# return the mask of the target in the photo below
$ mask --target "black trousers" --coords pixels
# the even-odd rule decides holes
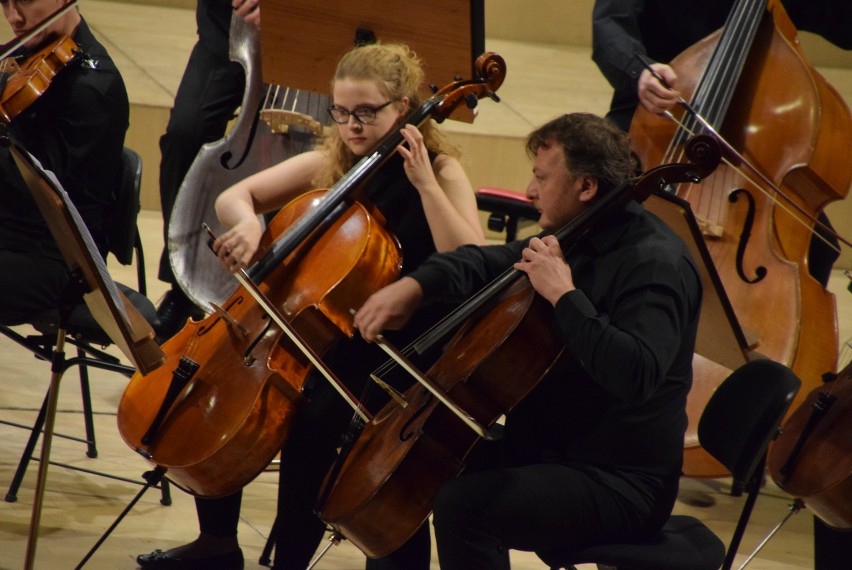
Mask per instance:
[[[436,500],[433,519],[441,570],[506,570],[510,568],[509,553],[511,549],[538,552],[588,547],[595,544],[623,540],[644,535],[659,528],[669,516],[674,500],[673,496],[662,501],[642,503],[628,500],[591,473],[568,466],[552,464],[538,464],[526,466],[482,471],[461,476],[443,486]]]
[[[38,314],[55,308],[69,280],[67,266],[63,261],[31,253],[0,249],[0,292],[0,324],[13,325],[25,323]]]
[[[852,560],[852,530],[836,530],[828,526],[819,519],[814,516],[814,570],[847,570]]]
[[[175,200],[181,185],[200,148],[206,143],[216,141],[224,136],[227,126],[241,102],[245,89],[245,72],[240,64],[218,56],[197,42],[192,51],[178,89],[165,134],[160,139],[161,159],[159,180],[161,204],[164,223],[164,243],[168,244],[168,225]],[[163,249],[160,260],[158,279],[175,285],[175,281],[169,261],[167,248]]]

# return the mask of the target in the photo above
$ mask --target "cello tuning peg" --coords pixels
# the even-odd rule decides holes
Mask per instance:
[[[428,89],[434,94],[438,92],[438,86],[434,84],[429,84]]]

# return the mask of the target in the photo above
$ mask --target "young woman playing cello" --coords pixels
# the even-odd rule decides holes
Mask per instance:
[[[403,45],[378,44],[355,48],[340,59],[332,84],[333,105],[328,110],[337,127],[316,150],[298,155],[253,176],[225,191],[217,200],[217,214],[230,229],[212,244],[224,265],[234,272],[248,264],[257,250],[262,231],[256,215],[278,209],[292,199],[312,189],[330,186],[394,129],[398,129],[410,111],[419,107],[424,74],[419,58]],[[441,135],[431,120],[418,129],[410,125],[400,128],[405,142],[368,182],[366,195],[383,215],[389,230],[399,239],[403,253],[402,275],[412,270],[434,251],[448,251],[464,244],[479,244],[484,241],[471,185],[456,156],[456,149]],[[274,569],[305,569],[322,538],[325,526],[312,512],[321,483],[336,455],[336,449],[352,412],[321,376],[309,376],[304,393],[309,403],[299,412],[281,455],[278,512]],[[138,557],[137,562],[145,569],[243,568],[243,556],[236,539],[241,492],[219,499],[196,499],[201,531],[197,541],[163,552],[158,550]],[[371,371],[386,358],[373,346],[358,339],[338,343],[326,352],[323,358],[353,393],[359,393]],[[427,324],[406,328],[406,338],[414,338]],[[405,339],[392,340],[401,346]],[[428,551],[428,543],[418,545]],[[379,565],[392,562],[371,561]]]

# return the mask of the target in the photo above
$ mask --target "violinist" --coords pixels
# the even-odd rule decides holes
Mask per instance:
[[[541,214],[542,235],[500,246],[467,246],[450,253],[436,254],[404,278],[372,295],[355,316],[355,325],[368,341],[385,329],[403,326],[417,306],[434,299],[465,300],[511,266],[526,273],[535,291],[554,306],[554,334],[564,342],[566,352],[531,393],[507,416],[497,464],[471,469],[442,487],[435,502],[433,520],[440,566],[444,570],[509,569],[509,549],[539,552],[641,538],[658,530],[670,515],[677,494],[687,420],[685,402],[692,380],[692,358],[700,309],[701,287],[695,266],[683,242],[664,223],[635,202],[605,213],[604,220],[575,242],[562,244],[551,234],[636,173],[626,134],[603,118],[580,112],[555,118],[529,135],[526,147],[533,160],[533,177],[525,191]]]
[[[159,142],[161,153],[159,184],[164,233],[164,244],[168,244],[168,230],[172,209],[183,180],[202,146],[221,138],[242,101],[245,90],[245,70],[239,62],[230,60],[229,45],[231,15],[235,14],[254,26],[260,26],[260,12],[257,0],[198,0],[196,10],[198,39],[192,50],[175,97],[166,130]],[[157,308],[158,324],[158,336],[163,339],[171,338],[185,323],[189,316],[200,319],[203,315],[178,285],[170,265],[168,247],[164,247],[160,259],[158,278],[171,286]]]
[[[313,189],[331,186],[394,129],[400,129],[405,141],[368,182],[363,195],[381,212],[390,231],[399,239],[403,255],[402,274],[409,272],[435,251],[448,251],[464,244],[481,244],[484,240],[470,183],[456,156],[458,152],[430,120],[418,128],[402,125],[406,117],[421,105],[424,74],[420,60],[408,47],[398,44],[376,44],[355,48],[341,57],[331,86],[333,102],[328,111],[336,126],[315,150],[292,157],[229,188],[217,198],[216,208],[221,221],[231,228],[212,244],[222,263],[233,272],[251,263],[262,233],[256,214],[276,210],[298,195]],[[333,461],[342,437],[353,411],[319,373],[309,376],[304,393],[308,403],[297,415],[281,454],[279,494],[274,568],[305,570],[321,541],[326,527],[313,513],[320,486]],[[196,499],[201,532],[196,541],[164,552],[159,550],[139,556],[136,561],[144,569],[243,568],[243,557],[236,537],[242,493],[218,499]],[[387,358],[378,348],[356,338],[333,345],[322,358],[355,395],[360,394],[370,372]],[[429,315],[422,315],[423,323],[415,325],[400,343],[430,325]],[[428,532],[424,548],[428,565]],[[416,566],[401,565],[397,567],[418,570]]]
[[[639,102],[651,113],[661,113],[675,106],[679,96],[677,74],[667,63],[684,50],[724,25],[726,17],[735,4],[734,0],[707,2],[695,0],[596,0],[593,12],[593,58],[615,91],[607,117],[625,130],[629,129],[634,110]],[[852,4],[846,0],[782,0],[782,4],[797,28],[815,33],[843,49],[852,49]],[[852,559],[852,533],[832,530],[815,517],[815,570],[840,570],[848,567],[848,560]],[[832,245],[815,236],[811,239],[808,255],[808,268],[811,275],[825,287],[828,282],[832,267],[839,255],[839,244],[837,238],[817,227],[816,231]],[[666,88],[643,66],[633,53],[645,55],[655,62],[652,67],[673,89]],[[817,218],[828,227],[832,227],[823,211]]]
[[[120,178],[122,149],[129,118],[129,103],[121,75],[104,47],[95,38],[76,7],[72,7],[14,54],[19,69],[25,66],[35,50],[68,35],[79,48],[79,55],[59,70],[46,90],[4,127],[5,134],[17,141],[40,161],[44,168],[55,174],[79,211],[101,254],[105,255],[108,247],[106,228]],[[0,303],[0,323],[19,324],[38,314],[55,307],[68,279],[66,266],[40,212],[6,148],[0,147],[0,287],[3,294]],[[23,37],[47,16],[66,4],[68,0],[0,0],[4,15],[16,37]],[[8,89],[15,83],[13,75],[6,84]]]
[[[628,131],[636,106],[640,103],[650,112],[661,113],[675,106],[678,98],[676,73],[667,63],[684,50],[723,26],[736,0],[706,2],[699,0],[596,0],[593,10],[593,59],[615,90],[607,117],[624,130]],[[796,28],[819,34],[842,49],[852,49],[852,4],[846,0],[781,0]],[[833,264],[838,257],[839,245],[835,237],[818,229],[825,239],[832,243],[832,248],[819,238],[812,239],[808,265],[812,276],[825,286]],[[651,66],[675,89],[668,89],[657,81],[635,54],[646,56],[656,63]],[[831,228],[827,218],[821,211],[818,219]]]

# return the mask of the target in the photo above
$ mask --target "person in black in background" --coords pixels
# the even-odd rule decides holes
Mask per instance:
[[[176,196],[187,173],[201,147],[224,136],[228,123],[241,103],[245,89],[245,72],[241,64],[229,59],[229,37],[231,17],[234,12],[251,24],[260,26],[259,0],[198,0],[196,15],[198,39],[191,53],[177,92],[165,134],[160,139],[161,158],[159,183],[163,221],[164,244],[168,244],[168,226]],[[173,274],[166,245],[161,255],[158,274],[158,279],[171,285],[158,307],[158,337],[168,339],[178,331],[190,316],[200,318],[203,314],[179,287]]]
[[[23,55],[67,34],[79,47],[81,54],[58,72],[44,93],[6,125],[4,132],[36,157],[45,169],[55,174],[82,217],[101,255],[105,256],[108,250],[107,227],[121,175],[122,150],[129,121],[129,102],[122,77],[105,49],[95,38],[76,6],[71,9],[24,45]],[[0,150],[0,311],[0,323],[9,325],[20,324],[42,312],[55,308],[68,280],[67,267],[42,216],[7,149],[3,146]],[[0,0],[4,15],[16,37],[23,37],[47,16],[66,4],[67,0]]]
[[[507,414],[498,467],[479,467],[443,485],[435,501],[433,519],[440,565],[443,570],[497,570],[510,568],[509,549],[541,552],[645,537],[658,530],[669,517],[676,498],[683,459],[683,438],[687,422],[685,404],[692,380],[692,361],[701,301],[700,278],[684,243],[663,222],[635,201],[606,212],[601,222],[564,250],[552,233],[594,205],[596,201],[633,176],[636,168],[626,134],[600,116],[575,112],[550,121],[529,135],[526,148],[533,158],[533,178],[525,192],[541,213],[539,222],[544,231],[540,236],[499,246],[463,246],[452,252],[434,255],[408,275],[372,295],[356,314],[355,323],[364,338],[371,341],[386,328],[400,328],[420,303],[436,299],[463,301],[511,267],[526,273],[534,290],[553,307],[553,333],[564,345],[563,354],[529,395]]]
[[[640,102],[639,94],[642,75],[648,85],[643,91],[642,103],[652,112],[660,112],[674,105],[676,96],[655,82],[635,54],[641,54],[656,62],[666,63],[701,39],[722,27],[735,2],[731,0],[718,0],[711,2],[696,0],[596,0],[593,11],[593,59],[615,90],[607,117],[624,130],[628,130],[635,108]],[[785,0],[781,2],[798,29],[817,33],[843,49],[852,49],[852,4],[844,0]],[[676,80],[668,66],[660,66],[663,77],[672,85]]]
[[[593,11],[593,59],[615,90],[607,117],[624,130],[628,130],[636,106],[640,103],[649,111],[659,113],[674,106],[679,94],[665,87],[657,81],[634,54],[641,54],[658,63],[652,67],[676,90],[678,77],[667,63],[684,50],[721,27],[735,4],[734,0],[596,0]],[[782,5],[798,29],[816,33],[843,49],[852,49],[852,3],[847,0],[782,0]],[[852,556],[852,533],[833,531],[815,517],[815,570],[839,570],[847,568]],[[825,286],[828,282],[832,266],[839,254],[839,245],[836,238],[817,229],[834,247],[815,236],[811,241],[808,262],[811,275]],[[830,227],[828,218],[821,211],[819,220]]]

